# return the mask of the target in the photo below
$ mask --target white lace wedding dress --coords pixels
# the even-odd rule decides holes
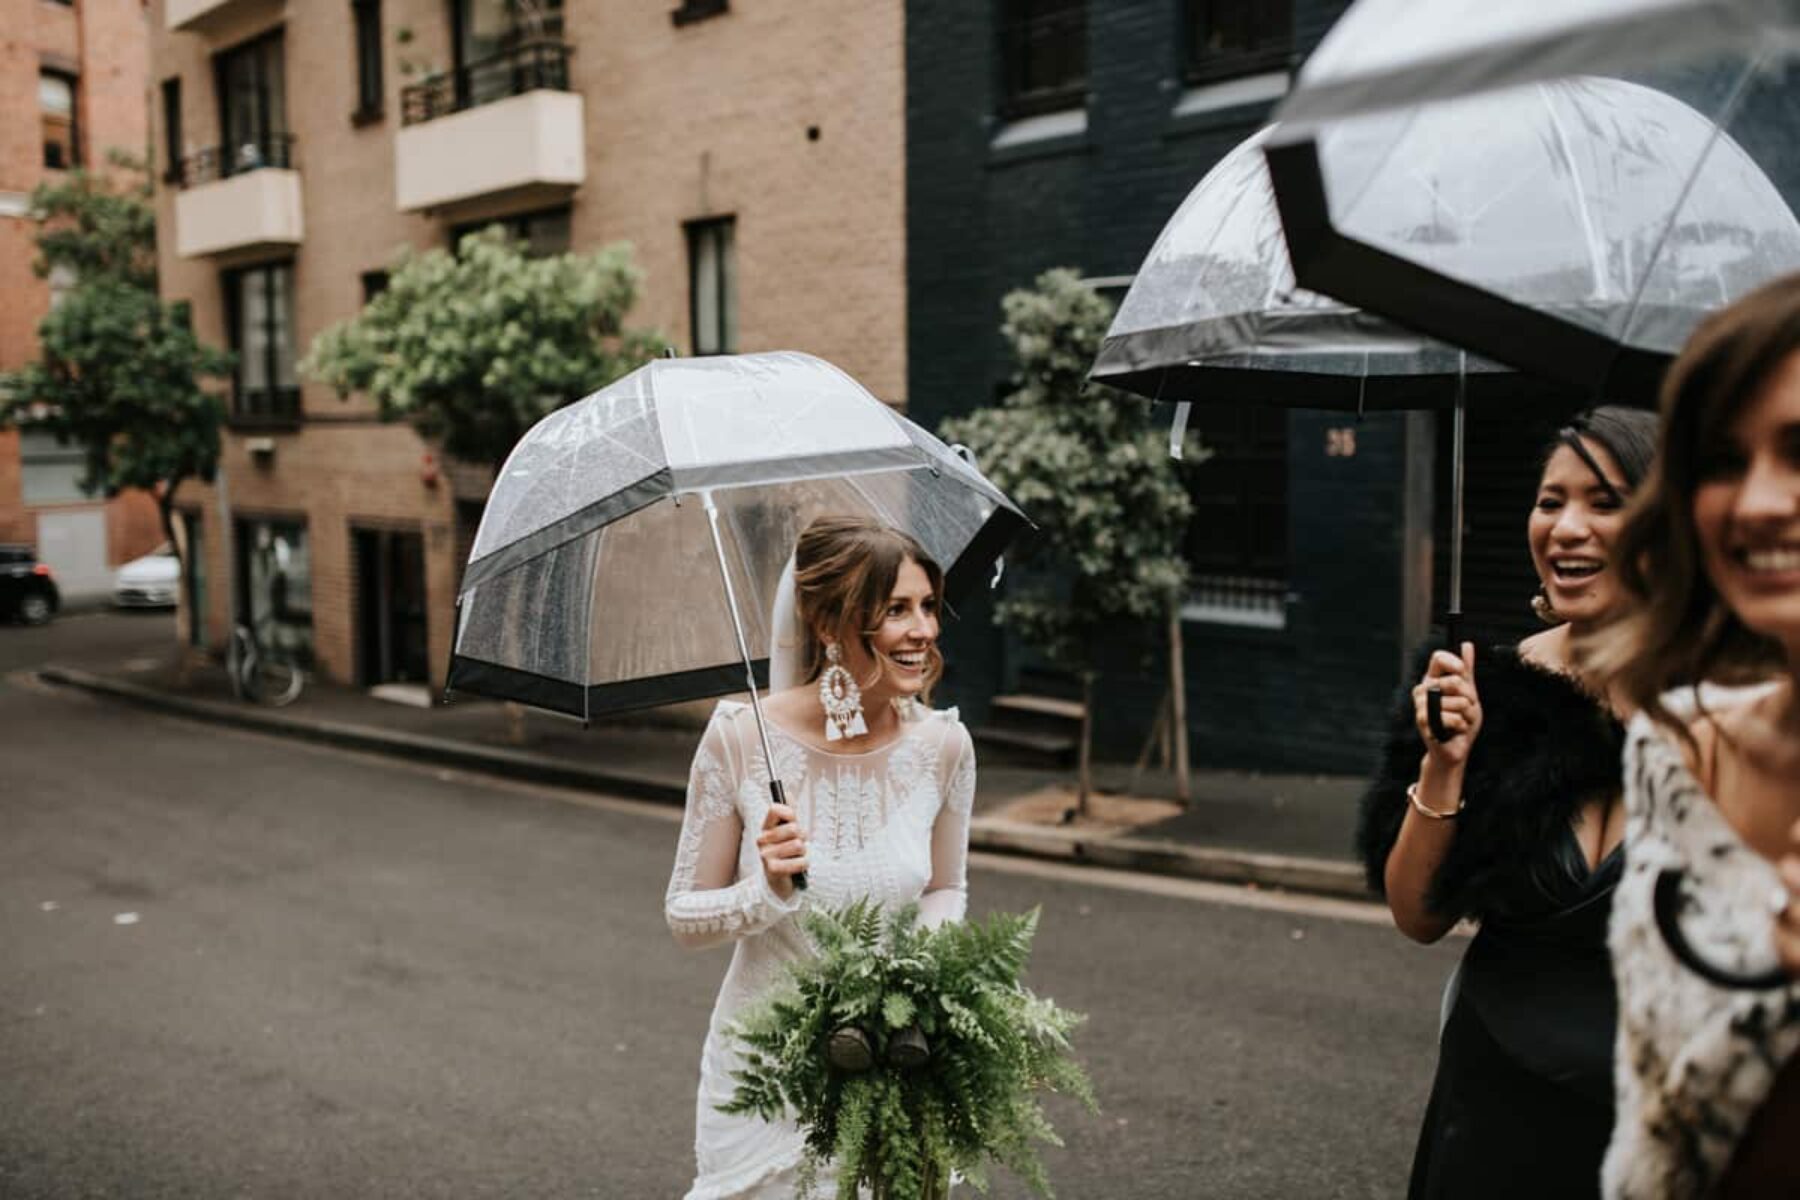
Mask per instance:
[[[784,901],[768,886],[754,842],[770,803],[767,770],[752,711],[743,702],[721,701],[694,757],[677,857],[665,901],[666,918],[679,943],[699,948],[735,940],[733,955],[715,1004],[702,1054],[696,1113],[697,1176],[686,1200],[785,1200],[793,1195],[804,1142],[796,1125],[722,1114],[716,1107],[730,1099],[740,1058],[725,1032],[733,1020],[779,976],[782,964],[811,952],[796,916],[804,905],[840,906],[866,896],[891,910],[917,899],[928,924],[962,918],[966,902],[966,852],[975,778],[973,746],[955,711],[934,712],[913,704],[895,742],[865,753],[833,753],[812,748],[770,723],[769,734],[778,775],[808,837],[808,889]]]

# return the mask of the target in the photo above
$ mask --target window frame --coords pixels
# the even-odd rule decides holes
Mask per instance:
[[[1265,0],[1182,0],[1181,19],[1181,36],[1178,46],[1182,78],[1188,86],[1203,86],[1272,72],[1292,70],[1294,58],[1294,13],[1292,0],[1272,4]],[[1203,52],[1198,45],[1202,28],[1210,25],[1214,10],[1233,5],[1252,16],[1250,21],[1276,13],[1285,17],[1285,32],[1263,44],[1241,49]]]
[[[80,112],[80,77],[77,72],[57,67],[41,65],[39,69],[40,90],[38,111],[44,170],[71,170],[80,168],[83,163]],[[68,135],[68,162],[52,164],[49,153],[52,143],[45,134],[45,128],[50,116],[42,103],[42,81],[47,78],[53,78],[67,85],[69,96]]]
[[[1088,8],[1086,0],[996,0],[994,10],[997,111],[1002,120],[1013,120],[1086,107],[1089,71],[1087,48]],[[1059,22],[1073,26],[1071,44],[1080,67],[1073,74],[1052,84],[1029,88],[1023,80],[1030,42],[1029,25],[1053,26]],[[1048,11],[1029,12],[1033,5],[1045,5]]]
[[[290,324],[288,332],[291,359],[298,359],[298,341],[296,328],[294,262],[289,258],[227,269],[221,273],[224,292],[228,344],[236,359],[232,379],[230,424],[241,427],[295,428],[300,422],[300,392],[296,366],[292,383],[279,383],[275,312],[284,311]],[[248,404],[251,394],[244,385],[243,370],[246,355],[242,344],[243,290],[245,278],[260,274],[265,277],[264,311],[270,315],[264,333],[264,378],[269,382],[255,393],[265,398],[260,406]],[[287,293],[286,304],[278,308],[274,301],[273,282],[278,272],[285,272]]]
[[[544,208],[464,222],[450,227],[448,231],[449,248],[454,255],[463,237],[498,224],[512,238],[525,244],[527,258],[543,258],[570,252],[573,246],[573,204],[565,203]],[[534,253],[530,226],[532,222],[544,220],[549,218],[560,218],[565,222],[564,237],[561,247]]]
[[[165,167],[162,177],[165,183],[178,184],[183,175],[184,149],[184,131],[182,113],[182,79],[177,75],[162,79],[160,86],[160,92],[163,126],[163,148]]]
[[[291,135],[286,91],[285,26],[277,26],[212,55],[218,115],[219,145],[217,155],[217,177],[221,179],[266,167],[291,167]],[[255,82],[261,102],[250,140],[259,151],[255,163],[239,162],[237,151],[242,142],[234,144],[232,115],[234,110],[233,93],[228,80],[229,69],[240,59],[253,63],[257,67]],[[280,121],[272,120],[270,97],[279,93]],[[268,62],[275,63],[279,74],[272,88]]]
[[[357,93],[357,103],[351,117],[352,123],[359,126],[382,121],[385,115],[385,74],[383,57],[381,0],[350,0],[352,12],[352,32]]]
[[[1291,517],[1289,412],[1280,406],[1220,402],[1196,407],[1191,426],[1210,453],[1205,460],[1181,465],[1182,483],[1196,508],[1181,550],[1190,572],[1190,597],[1183,611],[1188,620],[1279,628],[1284,622],[1285,603],[1293,565],[1288,525]],[[1202,554],[1197,535],[1223,531],[1234,534],[1235,547],[1230,555]],[[1220,470],[1229,468],[1235,477],[1228,482],[1218,479]],[[1269,522],[1279,528],[1279,538],[1270,536]],[[1229,514],[1210,519],[1207,514]]]
[[[737,297],[735,255],[735,214],[691,220],[683,224],[688,260],[687,266],[690,354],[696,357],[736,353],[738,345]],[[700,341],[701,321],[701,251],[705,240],[723,233],[715,248],[715,276],[711,283],[719,305],[713,315],[718,345],[702,348]]]

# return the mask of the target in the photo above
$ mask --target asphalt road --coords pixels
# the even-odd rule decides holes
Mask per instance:
[[[30,684],[15,674],[0,684],[0,1197],[679,1197],[689,1180],[697,1051],[726,957],[681,951],[667,936],[659,907],[677,828],[669,811],[438,771],[189,724]],[[1354,906],[1284,902],[1205,885],[1158,881],[1138,886],[1079,871],[978,865],[971,879],[975,910],[1044,906],[1032,985],[1092,1017],[1078,1044],[1095,1077],[1105,1111],[1053,1110],[1068,1147],[1045,1154],[1062,1197],[1382,1197],[1400,1195],[1430,1074],[1439,987],[1458,947],[1416,948]],[[0,666],[11,671],[40,659],[123,655],[169,632],[156,618],[82,617],[37,630],[0,628]],[[1026,1194],[1004,1180],[995,1195]]]

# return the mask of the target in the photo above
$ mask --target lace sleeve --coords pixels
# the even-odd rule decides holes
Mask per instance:
[[[745,831],[735,800],[745,773],[742,758],[735,750],[730,728],[730,710],[721,704],[703,736],[691,768],[683,823],[675,862],[665,898],[665,916],[675,939],[685,947],[700,948],[760,932],[799,908],[800,892],[785,900],[776,895],[760,868],[739,879],[738,867]]]
[[[975,784],[975,759],[971,739],[965,727],[957,721],[942,741],[940,780],[942,803],[933,823],[931,839],[931,876],[920,903],[921,919],[928,927],[962,919],[966,911],[967,899],[966,869],[969,832]]]

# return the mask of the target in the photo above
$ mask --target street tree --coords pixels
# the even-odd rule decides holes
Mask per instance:
[[[74,282],[39,325],[39,357],[0,379],[0,423],[53,434],[61,444],[80,447],[85,463],[83,487],[109,496],[132,487],[155,495],[165,537],[181,556],[187,552],[175,535],[173,516],[178,490],[187,479],[213,480],[218,461],[222,404],[203,383],[230,375],[231,356],[198,341],[184,306],[164,302],[157,294],[154,216],[148,172],[142,163],[116,154],[106,174],[72,171],[58,183],[40,185],[31,196],[38,254],[34,267],[39,277],[66,276]]]
[[[532,257],[523,243],[492,227],[463,237],[454,253],[441,249],[404,253],[392,269],[388,286],[357,315],[324,331],[314,341],[301,369],[344,395],[361,391],[373,397],[384,420],[408,420],[422,436],[456,458],[497,468],[524,433],[550,412],[601,387],[660,353],[665,345],[657,334],[625,328],[624,319],[637,297],[642,279],[625,244],[610,245],[591,253]]]
[[[1041,274],[1032,288],[1012,291],[1003,300],[1002,334],[1012,347],[1017,367],[1012,390],[1000,404],[945,423],[942,436],[970,447],[985,474],[1016,501],[1038,527],[1014,552],[1020,569],[996,609],[996,618],[1080,680],[1084,707],[1078,758],[1078,808],[1085,813],[1091,791],[1092,704],[1101,648],[1122,624],[1168,621],[1186,590],[1187,571],[1181,545],[1192,505],[1163,439],[1151,428],[1150,403],[1085,380],[1111,319],[1111,305],[1071,269],[1059,268]],[[1190,460],[1200,457],[1197,444],[1186,452]]]

